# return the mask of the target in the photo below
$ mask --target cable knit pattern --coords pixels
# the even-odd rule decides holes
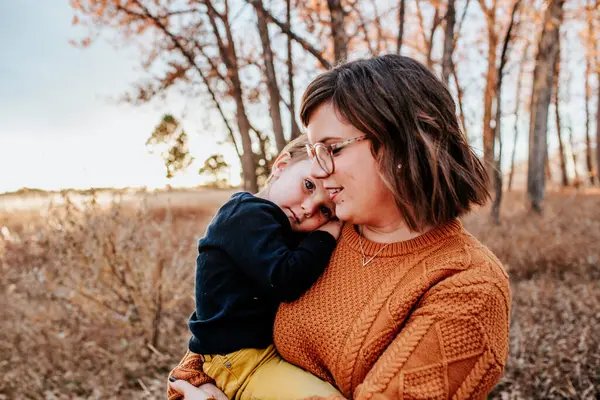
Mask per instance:
[[[297,301],[281,305],[276,318],[274,334],[276,346],[285,359],[336,385],[347,399],[386,399],[403,398],[426,399],[451,399],[484,398],[502,375],[508,352],[508,334],[510,303],[508,277],[496,257],[479,242],[464,230],[459,221],[453,221],[409,241],[392,244],[382,249],[383,245],[362,239],[366,257],[379,253],[368,266],[362,266],[358,235],[351,224],[344,226],[341,238],[328,268],[314,286]]]

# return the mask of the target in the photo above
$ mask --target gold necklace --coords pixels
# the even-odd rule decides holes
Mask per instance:
[[[359,236],[359,243],[361,251],[362,259],[362,266],[364,267],[368,264],[378,255],[386,248],[388,247],[390,243],[385,244],[385,245],[376,252],[372,257],[367,260],[364,251],[362,241],[362,236],[361,232],[358,232]]]

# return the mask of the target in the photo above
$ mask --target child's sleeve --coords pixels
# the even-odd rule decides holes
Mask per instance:
[[[300,297],[318,278],[327,266],[336,244],[335,238],[326,231],[313,231],[295,249],[290,249],[285,240],[287,226],[282,225],[290,222],[282,220],[285,216],[282,211],[269,204],[261,202],[244,202],[241,207],[234,208],[219,225],[222,245],[236,264],[263,289],[280,301],[293,301]]]

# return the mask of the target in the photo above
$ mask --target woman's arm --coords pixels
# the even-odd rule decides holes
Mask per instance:
[[[487,274],[475,273],[472,269],[460,273],[438,284],[427,293],[407,323],[375,364],[362,383],[358,385],[354,393],[354,399],[391,399],[408,397],[427,398],[454,398],[459,399],[484,398],[502,376],[508,352],[508,334],[510,303],[510,295],[507,280]]]

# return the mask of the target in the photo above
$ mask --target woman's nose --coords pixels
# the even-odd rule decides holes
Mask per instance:
[[[322,169],[315,157],[312,161],[310,172],[311,176],[318,179],[321,178],[325,178],[330,175]]]

